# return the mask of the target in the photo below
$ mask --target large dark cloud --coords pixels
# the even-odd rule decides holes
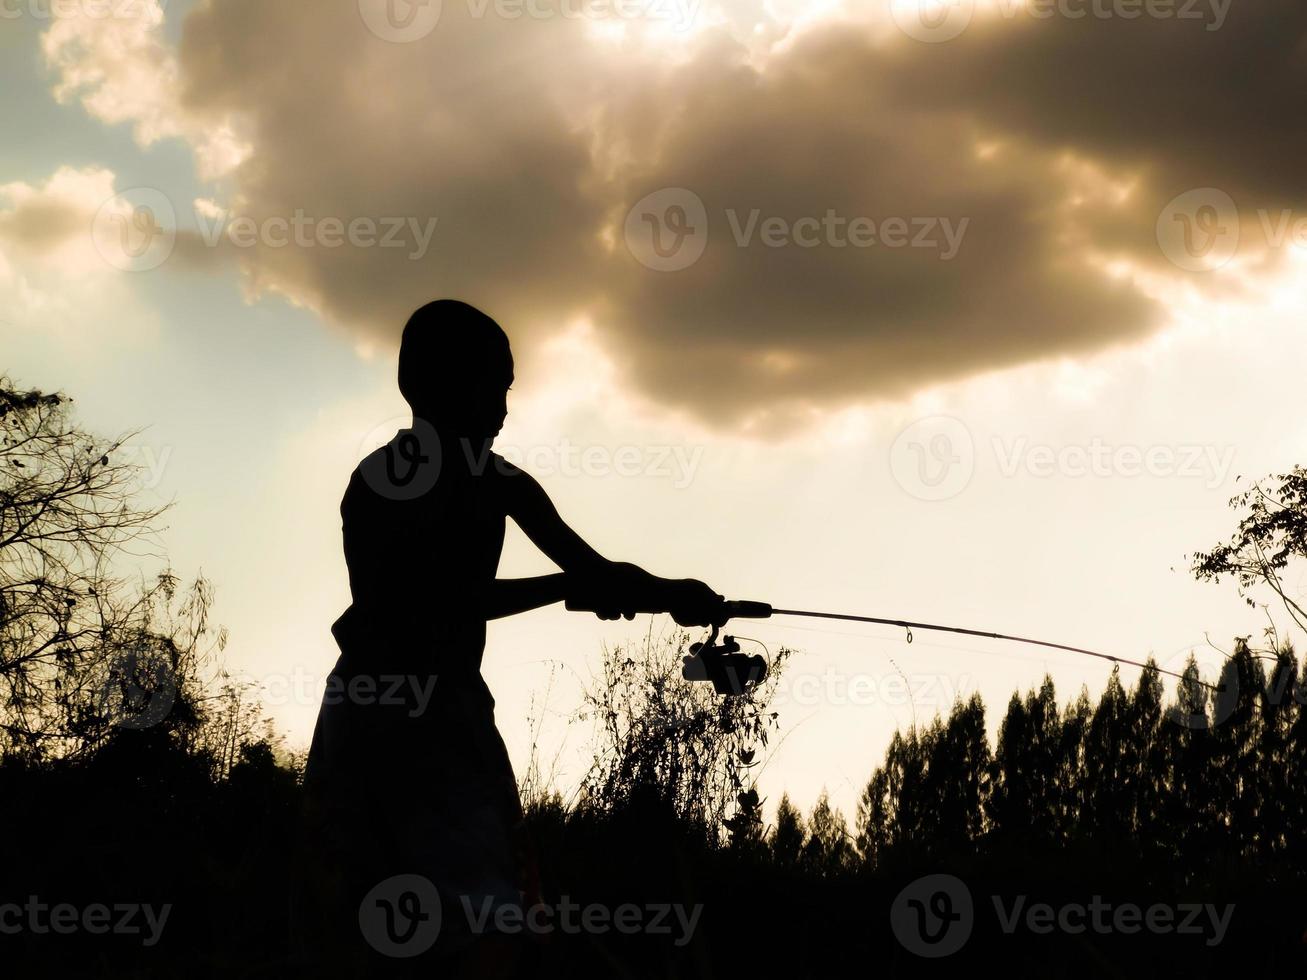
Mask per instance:
[[[419,43],[387,44],[365,30],[355,4],[210,0],[187,17],[181,54],[185,106],[196,118],[236,118],[254,150],[234,174],[234,211],[251,215],[438,217],[433,247],[417,261],[404,250],[258,248],[242,257],[254,285],[287,293],[361,335],[394,338],[408,310],[434,295],[459,295],[492,311],[526,347],[580,312],[594,317],[602,340],[640,391],[722,423],[777,427],[833,405],[894,395],[971,372],[1096,349],[1142,336],[1164,320],[1136,275],[1183,273],[1166,263],[1154,237],[1156,218],[1171,196],[1194,186],[1220,186],[1249,208],[1294,205],[1300,198],[1301,110],[1307,7],[1269,1],[1236,3],[1217,31],[1193,21],[978,15],[961,37],[928,45],[885,30],[886,18],[814,28],[762,53],[717,30],[675,47],[595,41],[584,22],[470,17],[467,5],[447,1],[438,27]],[[829,210],[842,219],[943,219],[964,232],[952,257],[945,248],[736,245],[728,220],[822,218]],[[655,271],[637,261],[623,243],[627,210],[643,196],[669,186],[691,190],[706,207],[709,238],[699,261],[679,271]]]
[[[633,374],[661,397],[726,417],[759,416],[758,424],[783,422],[786,416],[832,402],[903,393],[929,382],[1040,357],[1091,349],[1136,334],[1156,322],[1156,310],[1140,293],[1089,264],[1086,220],[1066,203],[1071,194],[1101,195],[1037,142],[986,148],[983,132],[963,110],[911,111],[884,95],[877,48],[834,30],[809,36],[762,72],[728,67],[710,55],[667,80],[663,97],[646,101],[648,117],[635,108],[613,114],[632,135],[663,129],[656,157],[630,168],[620,199],[633,200],[663,184],[692,188],[704,201],[711,229],[703,259],[682,272],[654,274],[628,261],[609,282],[609,325],[621,332]],[[739,247],[735,233],[753,210],[791,222],[831,211],[844,218],[903,219],[911,227],[907,246],[817,247]],[[943,221],[962,235],[955,255],[944,243]],[[912,247],[919,230],[939,247]],[[669,104],[684,110],[664,123]]]
[[[1223,0],[1224,16],[1210,0],[1176,0],[1173,17],[980,17],[957,38],[945,44],[887,47],[879,64],[878,83],[887,96],[912,111],[964,109],[993,130],[1026,134],[1050,146],[1064,146],[1122,167],[1145,169],[1154,185],[1167,195],[1195,186],[1217,185],[1254,207],[1278,206],[1301,201],[1306,187],[1300,162],[1307,144],[1302,93],[1307,90],[1307,5],[1279,0]],[[1066,0],[1073,8],[1090,9],[1089,0]]]
[[[592,167],[587,137],[570,115],[572,90],[587,85],[574,23],[558,21],[524,26],[500,20],[472,21],[450,2],[437,29],[419,44],[391,44],[368,33],[354,3],[267,3],[262,0],[214,0],[187,18],[182,49],[187,108],[217,118],[234,112],[255,150],[236,172],[232,211],[257,220],[300,213],[316,218],[395,217],[439,223],[429,249],[416,261],[410,248],[259,248],[250,252],[247,268],[256,286],[283,291],[322,309],[329,317],[361,331],[395,338],[410,310],[436,295],[455,295],[512,317],[554,322],[583,303],[584,270],[593,267],[602,204],[583,189]]]

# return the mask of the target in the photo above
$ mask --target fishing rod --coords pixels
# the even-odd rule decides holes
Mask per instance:
[[[775,608],[766,603],[753,601],[726,601],[718,620],[711,625],[711,633],[708,640],[690,645],[690,656],[685,658],[682,676],[691,681],[711,681],[719,694],[743,694],[764,680],[767,674],[767,661],[759,655],[747,656],[741,653],[739,643],[730,635],[718,644],[719,630],[729,621],[736,618],[765,619],[780,616],[835,620],[897,627],[906,630],[906,642],[913,643],[913,630],[943,632],[1025,644],[1074,653],[1145,669],[1149,668],[1148,664],[1135,660],[1071,645],[984,630],[870,616]],[[1157,673],[1184,680],[1183,674],[1152,665]],[[1217,686],[1198,681],[1203,686],[1217,691]]]

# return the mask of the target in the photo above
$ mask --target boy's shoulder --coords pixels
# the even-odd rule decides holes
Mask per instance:
[[[440,453],[422,445],[410,430],[402,430],[387,443],[373,450],[358,463],[352,472],[342,500],[342,510],[351,505],[363,505],[367,502],[404,502],[426,497],[437,488],[441,467]]]
[[[442,465],[438,454],[426,454],[413,446],[405,447],[399,432],[396,438],[372,451],[357,464],[351,473],[341,504],[341,509],[355,511],[384,503],[414,501],[431,497],[448,485],[441,479]],[[516,489],[526,490],[539,485],[531,474],[500,453],[489,451],[472,466],[472,476],[493,487],[495,492],[513,493]]]
[[[527,476],[526,472],[506,457],[499,453],[492,451],[488,454],[490,465],[487,470],[496,476],[509,477],[516,477]]]

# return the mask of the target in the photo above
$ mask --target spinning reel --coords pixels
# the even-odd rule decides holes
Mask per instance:
[[[719,627],[713,624],[708,640],[690,644],[690,655],[683,658],[683,679],[694,682],[711,681],[717,694],[726,696],[747,694],[768,676],[768,662],[762,655],[742,655],[739,643],[735,637],[727,635],[718,643]]]
[[[768,673],[768,662],[762,655],[742,655],[737,638],[727,635],[718,643],[720,628],[732,618],[769,618],[774,612],[769,604],[752,601],[725,601],[706,641],[690,644],[690,654],[683,658],[683,678],[693,682],[711,681],[716,692],[722,696],[742,695],[752,690],[766,678]],[[595,612],[592,603],[569,599],[565,603],[567,610]],[[663,609],[640,609],[639,612],[660,613]]]

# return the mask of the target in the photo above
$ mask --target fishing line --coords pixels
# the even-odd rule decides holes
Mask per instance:
[[[974,644],[958,645],[939,644],[938,649],[953,655],[967,654],[976,656],[999,659],[1007,661],[1030,663],[1029,659],[1018,652],[1005,652],[1001,650],[989,649]],[[796,632],[802,632],[822,636],[833,636],[848,637],[865,641],[869,639],[879,639],[883,642],[891,642],[882,638],[869,637],[867,633],[818,627],[807,627],[784,623],[775,622],[766,624],[767,628]],[[876,653],[885,653],[877,648]]]
[[[906,639],[909,644],[913,642],[913,629],[947,633],[1020,643],[1075,653],[1119,664],[1124,664],[1146,670],[1151,666],[1136,660],[1070,645],[1020,636],[960,627],[885,618],[846,614],[772,608],[771,615],[776,615],[855,622],[898,627],[906,630]],[[1184,681],[1184,674],[1159,667],[1154,664],[1151,668],[1160,673]],[[1216,686],[1199,681],[1202,685],[1217,691]]]

